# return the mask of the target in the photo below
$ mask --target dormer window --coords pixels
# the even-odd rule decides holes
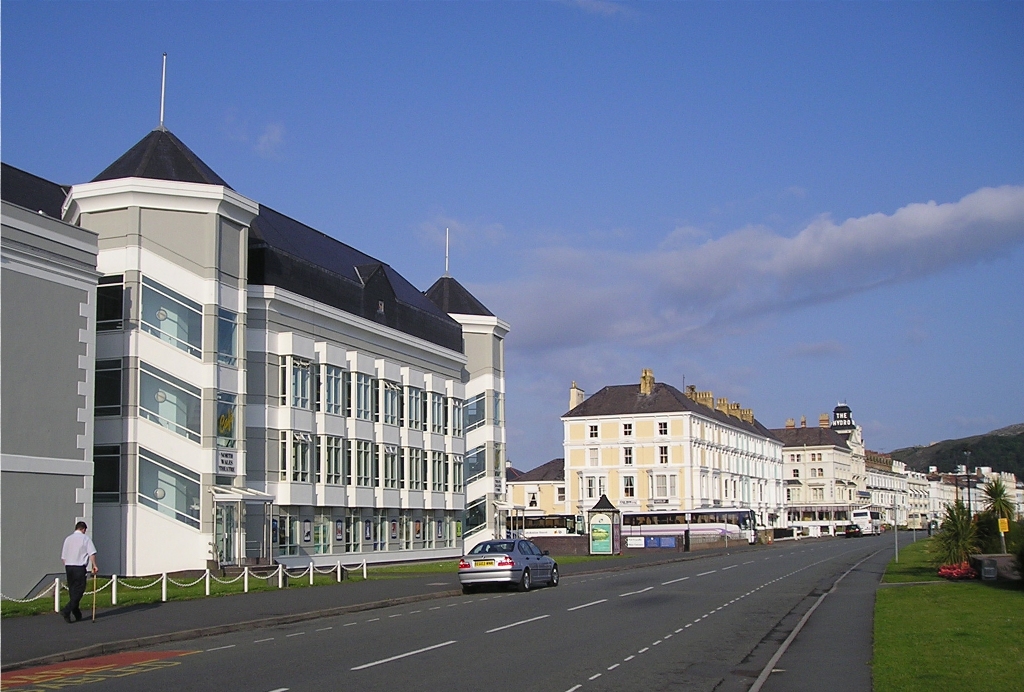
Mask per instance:
[[[385,312],[385,302],[381,300],[382,301],[378,301],[377,314],[382,316]]]

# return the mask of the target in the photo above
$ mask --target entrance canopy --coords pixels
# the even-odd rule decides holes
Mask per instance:
[[[231,502],[262,503],[273,503],[276,498],[272,495],[247,488],[228,486],[212,486],[210,489],[212,493],[214,502]]]

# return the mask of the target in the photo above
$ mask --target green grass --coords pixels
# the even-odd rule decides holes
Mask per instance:
[[[898,563],[890,561],[882,581],[886,583],[916,582],[927,581],[945,581],[937,573],[939,565],[934,539],[925,538],[900,548]]]
[[[881,589],[877,592],[875,608],[873,677],[875,692],[928,692],[969,689],[973,692],[1022,690],[1024,683],[1024,590],[1015,584],[971,582],[913,586]]]

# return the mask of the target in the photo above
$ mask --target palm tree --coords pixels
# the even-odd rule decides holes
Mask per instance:
[[[968,561],[969,556],[977,550],[977,537],[976,526],[972,521],[968,510],[962,500],[957,500],[953,503],[946,505],[945,516],[941,525],[937,538],[940,559],[942,564],[960,564]]]
[[[1011,520],[1014,518],[1014,507],[1013,503],[1010,499],[1006,488],[1001,478],[996,478],[985,484],[983,491],[985,495],[985,503],[987,511],[995,515],[997,519],[1004,517]],[[1000,532],[1001,553],[1006,553],[1005,537],[1004,534]]]

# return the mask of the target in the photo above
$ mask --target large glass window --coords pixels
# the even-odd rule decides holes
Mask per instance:
[[[387,488],[397,489],[401,487],[400,482],[401,475],[399,461],[399,452],[398,447],[391,445],[382,445],[383,449],[384,481],[384,487]]]
[[[237,395],[219,392],[217,404],[217,433],[218,437],[217,444],[221,447],[235,447],[236,441]]]
[[[342,415],[344,410],[343,403],[343,380],[345,373],[342,369],[336,366],[326,365],[325,390],[326,412],[331,414]]]
[[[464,433],[463,408],[463,403],[460,399],[450,399],[451,405],[451,428],[453,437],[462,437]]]
[[[311,438],[308,433],[297,432],[293,433],[292,450],[292,474],[291,478],[293,482],[299,482],[308,483],[310,476],[310,464]]]
[[[463,491],[464,487],[463,477],[464,471],[463,464],[464,464],[462,455],[451,455],[452,469],[452,491],[458,493]]]
[[[121,391],[122,363],[120,359],[112,359],[110,360],[97,360],[95,370],[95,391],[94,410],[96,416],[121,416]]]
[[[442,394],[434,393],[430,393],[431,407],[431,432],[443,435],[446,431],[446,415],[445,398]]]
[[[448,484],[449,482],[446,455],[442,452],[431,452],[432,466],[431,486],[433,491],[443,492],[448,490]]]
[[[343,452],[342,439],[334,436],[327,436],[323,447],[325,460],[326,484],[342,484],[342,462]]]
[[[399,425],[400,404],[402,391],[401,385],[388,381],[381,381],[381,387],[383,396],[382,417],[382,422],[391,425]]]
[[[308,361],[293,358],[292,363],[292,406],[298,408],[302,408],[306,409],[310,408],[310,395],[312,374],[311,367],[312,364]]]
[[[623,497],[628,498],[635,498],[635,476],[622,476],[623,484]]]
[[[465,458],[465,465],[466,483],[470,483],[477,478],[485,474],[487,470],[486,461],[486,446],[479,446],[466,453]]]
[[[116,503],[120,501],[120,453],[121,449],[119,445],[94,446],[94,454],[93,499],[94,503]]]
[[[482,393],[466,400],[463,407],[464,424],[464,428],[466,432],[474,429],[484,424],[486,416],[485,409],[485,394]]]
[[[140,382],[139,403],[141,416],[167,428],[195,442],[200,442],[201,427],[201,389],[192,386],[144,362],[140,362]]]
[[[196,357],[201,357],[202,347],[202,305],[183,296],[146,277],[143,277],[142,294],[142,329],[147,332],[179,348]]]
[[[373,379],[368,375],[359,373],[355,375],[356,397],[356,417],[365,420],[373,420],[374,416],[373,407]]]
[[[142,504],[197,529],[200,527],[200,474],[188,470],[158,455],[140,447],[139,452],[138,497]]]
[[[356,484],[365,487],[373,487],[373,444],[367,441],[356,441]]]
[[[407,414],[408,428],[415,430],[424,430],[424,423],[422,414],[424,398],[423,390],[415,387],[409,386],[407,390],[408,403]]]
[[[422,449],[416,448],[408,448],[406,457],[409,465],[409,486],[411,490],[425,490],[425,482],[426,474],[424,453]]]
[[[96,327],[97,331],[119,330],[123,328],[123,275],[99,277],[97,291],[97,318]]]
[[[493,415],[494,424],[499,425],[503,422],[503,398],[501,394],[497,392],[494,392],[494,397],[493,402],[494,406]]]
[[[237,314],[221,307],[218,312],[217,335],[217,342],[218,362],[234,366],[237,362],[237,336],[238,332],[237,325],[238,321]]]
[[[314,518],[313,527],[313,550],[314,554],[325,554],[330,552],[330,540],[332,525],[332,521],[330,513],[326,511],[318,511]]]

